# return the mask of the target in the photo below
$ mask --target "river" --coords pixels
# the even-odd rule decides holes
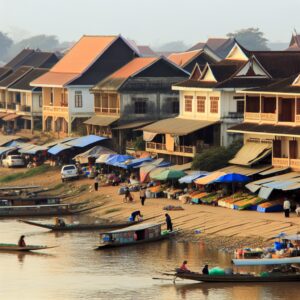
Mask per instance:
[[[295,283],[269,284],[214,284],[191,283],[186,281],[179,281],[174,285],[171,280],[154,280],[153,277],[164,277],[159,273],[170,271],[187,259],[189,268],[193,270],[199,270],[204,263],[214,266],[226,267],[230,266],[230,255],[223,252],[207,250],[202,243],[178,243],[174,241],[166,241],[143,245],[127,247],[120,249],[100,251],[93,251],[98,241],[98,233],[93,232],[52,233],[44,229],[23,224],[13,220],[1,220],[0,225],[1,243],[15,243],[21,234],[25,234],[27,244],[58,245],[59,247],[34,253],[23,254],[13,253],[0,253],[0,299],[16,299],[20,300],[31,299],[49,299],[53,300],[82,299],[162,299],[167,300],[180,299],[233,300],[276,299],[299,299],[299,284]],[[35,219],[35,221],[52,222],[54,219]]]

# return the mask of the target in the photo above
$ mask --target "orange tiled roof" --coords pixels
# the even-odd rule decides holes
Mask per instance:
[[[129,62],[129,63],[122,67],[110,76],[112,78],[127,78],[146,67],[151,64],[159,58],[156,57],[143,57],[139,58],[136,58]]]
[[[199,54],[202,50],[200,49],[201,50],[196,50],[192,51],[177,53],[173,53],[168,56],[168,59],[172,61],[174,63],[181,67],[186,65],[189,61]]]
[[[66,84],[79,76],[101,55],[118,36],[83,36],[67,53],[61,60],[50,69],[50,71],[33,81],[31,84],[35,86],[42,85],[46,85],[50,86],[55,85],[62,85]]]

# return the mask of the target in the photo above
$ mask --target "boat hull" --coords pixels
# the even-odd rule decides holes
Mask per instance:
[[[101,230],[117,228],[122,228],[130,226],[138,223],[140,222],[128,222],[116,224],[66,224],[66,226],[60,226],[49,224],[44,224],[36,222],[23,220],[19,220],[20,222],[31,225],[47,229],[54,231],[64,231],[64,232],[68,231],[72,231],[97,230]]]
[[[220,275],[216,276],[210,275],[202,275],[204,274],[189,272],[191,273],[176,273],[175,276],[179,278],[184,279],[192,280],[201,282],[228,283],[233,283],[254,282],[258,283],[263,282],[296,282],[300,281],[300,274],[276,274],[271,274],[268,276],[240,275],[242,274],[228,275]]]
[[[12,251],[19,251],[24,252],[28,251],[41,250],[53,248],[55,247],[41,246],[34,245],[30,245],[23,247],[19,247],[18,245],[14,244],[0,244],[0,251],[5,251],[3,252]]]
[[[300,264],[300,258],[299,256],[297,257],[288,257],[284,258],[256,259],[233,259],[232,262],[237,266],[250,266],[269,265],[288,264]]]
[[[169,233],[169,234],[162,235],[158,237],[152,238],[146,240],[134,241],[126,243],[108,243],[101,245],[96,248],[96,250],[101,250],[113,248],[123,247],[136,245],[153,242],[160,241],[168,238],[173,235],[173,233]]]

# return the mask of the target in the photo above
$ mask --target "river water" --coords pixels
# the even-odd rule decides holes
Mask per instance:
[[[202,243],[181,243],[173,241],[166,241],[149,244],[102,251],[93,251],[98,241],[98,232],[52,233],[44,229],[23,224],[13,220],[2,220],[0,224],[1,243],[15,243],[21,234],[25,234],[27,244],[58,245],[59,247],[42,251],[38,253],[19,254],[13,253],[0,253],[0,299],[52,299],[58,300],[75,299],[162,299],[166,300],[181,299],[237,300],[272,299],[299,299],[299,283],[265,284],[215,284],[193,283],[186,281],[179,281],[174,285],[171,280],[154,280],[153,277],[162,278],[161,272],[172,271],[174,267],[179,266],[184,259],[188,260],[189,268],[197,271],[205,263],[214,266],[229,267],[231,256],[223,252],[207,250]],[[53,222],[53,219],[34,219],[46,223]]]

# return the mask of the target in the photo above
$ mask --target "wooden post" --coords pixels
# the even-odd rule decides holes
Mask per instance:
[[[279,102],[278,93],[276,96],[276,123],[278,123],[279,119]]]

